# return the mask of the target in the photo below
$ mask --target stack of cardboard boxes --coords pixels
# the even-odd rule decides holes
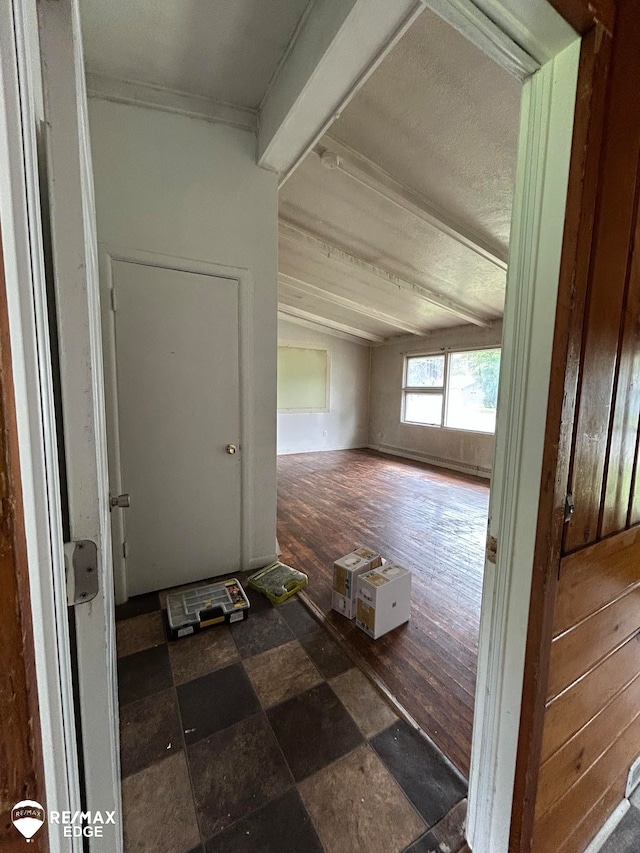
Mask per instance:
[[[398,564],[386,562],[380,554],[369,548],[361,547],[334,562],[332,604],[334,609],[349,619],[356,618],[356,625],[375,640],[410,619],[411,572]]]

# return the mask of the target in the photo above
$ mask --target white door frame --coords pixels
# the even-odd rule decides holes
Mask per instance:
[[[489,533],[498,543],[496,563],[485,561],[467,822],[467,836],[474,853],[491,853],[508,850],[520,718],[533,563],[538,514],[557,299],[581,39],[577,39],[524,84],[505,307],[496,442],[489,515]]]
[[[120,261],[233,280],[238,283],[239,313],[240,442],[241,492],[240,569],[259,568],[265,561],[258,560],[259,565],[254,565],[250,559],[250,532],[252,528],[252,502],[245,499],[250,492],[251,451],[252,443],[249,439],[248,426],[251,421],[253,389],[249,367],[252,359],[251,307],[254,286],[251,272],[245,269],[125,248],[99,243],[99,253],[107,435],[109,450],[109,479],[112,493],[120,494],[122,489],[117,390],[115,323],[113,307],[113,261]],[[122,546],[124,539],[123,510],[115,510],[112,514],[112,537],[114,561],[114,575],[116,604],[127,601],[126,563]]]
[[[40,0],[37,4],[45,122],[43,140],[48,172],[47,188],[50,218],[51,262],[55,293],[69,526],[71,541],[90,540],[97,546],[98,593],[91,601],[75,606],[75,631],[78,674],[77,705],[82,744],[85,811],[121,813],[121,797],[113,574],[112,567],[96,226],[82,43],[78,0]],[[89,840],[91,852],[118,853],[122,848],[122,821]],[[66,656],[69,649],[61,648],[60,654]]]
[[[42,740],[46,807],[74,811],[81,807],[78,761],[69,642],[59,474],[40,208],[36,129],[42,120],[39,57],[37,47],[35,5],[18,0],[1,0],[0,7],[0,150],[6,153],[0,158],[0,206],[18,439],[36,667],[36,678]],[[60,833],[52,833],[49,842],[50,853],[82,853],[81,839],[63,839]]]
[[[572,123],[566,120],[575,92],[578,49],[577,42],[561,56],[545,47],[527,52],[547,62],[527,86],[525,94],[504,331],[501,385],[510,395],[499,409],[490,530],[499,540],[497,566],[488,563],[483,598],[477,699],[469,798],[468,836],[475,853],[500,853],[507,850],[515,764],[537,510],[548,384]],[[37,60],[30,16],[36,0],[0,0],[0,69],[4,97],[0,105],[0,133],[7,144],[0,163],[0,211],[4,232],[6,273],[28,550],[48,806],[74,808],[78,802],[78,779],[60,526],[60,504],[38,198],[38,178],[34,128],[40,118],[38,82],[31,63]],[[83,676],[91,664],[102,682],[103,713],[84,731],[99,748],[103,764],[101,781],[95,753],[84,753],[93,808],[120,807],[113,662],[112,612],[106,481],[106,430],[99,416],[103,402],[97,369],[100,365],[98,287],[93,258],[85,256],[87,293],[80,299],[76,345],[85,344],[85,379],[93,377],[90,412],[86,408],[81,419],[90,427],[93,457],[83,443],[73,464],[79,479],[86,478],[88,504],[96,514],[82,535],[101,541],[104,579],[102,596],[78,623],[89,644],[79,649]],[[427,0],[426,5],[449,9],[449,22],[464,20],[464,34],[484,48],[494,33],[477,7],[494,12],[493,21],[519,21],[517,5],[522,7],[523,26],[536,5],[546,14],[550,8],[544,0]],[[61,159],[79,178],[84,206],[77,233],[94,240],[87,134],[84,82],[78,74],[76,91],[80,147]],[[76,62],[80,55],[77,0],[44,1],[45,15],[66,16],[72,25],[48,53],[49,60],[68,47],[70,31]],[[107,648],[91,649],[91,622],[100,627],[93,635],[107,640]],[[108,850],[119,852],[123,843],[110,837]],[[61,839],[51,837],[51,850],[63,849]],[[101,789],[106,800],[94,798]]]

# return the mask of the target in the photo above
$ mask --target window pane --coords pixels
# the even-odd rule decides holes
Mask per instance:
[[[450,354],[447,396],[447,408],[445,418],[445,426],[455,428],[486,432],[495,432],[495,427],[500,361],[500,349],[493,349],[461,353]]]
[[[405,421],[422,424],[440,426],[441,422],[443,402],[443,394],[417,393],[405,393]]]
[[[427,356],[411,357],[407,358],[407,374],[406,383],[407,387],[422,387],[427,388],[442,387],[444,382],[444,356]]]

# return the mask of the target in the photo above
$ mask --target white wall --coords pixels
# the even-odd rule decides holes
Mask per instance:
[[[501,345],[502,325],[499,321],[489,329],[472,326],[462,326],[433,333],[423,338],[402,341],[372,348],[370,402],[369,445],[385,451],[409,454],[433,463],[446,465],[483,476],[489,476],[491,469],[495,443],[494,435],[401,423],[401,414],[404,355],[411,353],[429,353],[457,349]]]
[[[95,179],[98,239],[112,246],[247,269],[252,274],[254,289],[247,330],[253,345],[246,372],[250,381],[252,406],[243,416],[249,419],[249,486],[245,500],[251,501],[250,541],[246,543],[245,563],[275,554],[276,526],[276,416],[277,266],[277,176],[255,165],[256,139],[253,133],[218,124],[152,109],[90,99],[89,108]]]
[[[369,367],[370,348],[346,340],[285,321],[279,320],[278,325],[278,343],[318,344],[329,348],[331,359],[330,394],[330,411],[319,413],[278,413],[278,453],[283,454],[310,451],[353,448],[366,446],[368,433]]]

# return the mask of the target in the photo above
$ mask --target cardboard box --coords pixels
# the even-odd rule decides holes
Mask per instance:
[[[357,578],[357,594],[356,625],[371,637],[376,639],[410,619],[411,580],[411,572],[398,564],[390,563],[382,567],[362,574]]]
[[[381,566],[383,562],[381,556],[371,549],[362,547],[334,562],[333,579],[332,606],[335,610],[351,620],[356,614],[356,607],[357,579],[362,573]]]

